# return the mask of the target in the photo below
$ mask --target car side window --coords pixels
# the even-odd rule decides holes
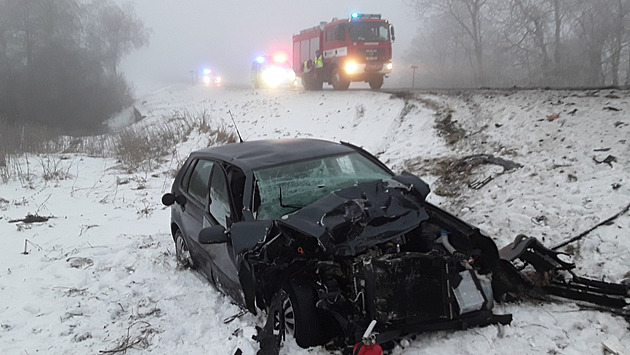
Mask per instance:
[[[214,219],[218,223],[227,229],[227,218],[231,218],[230,197],[229,190],[227,182],[227,178],[223,169],[219,165],[215,165],[212,174],[210,184],[210,206],[209,208],[210,214]]]
[[[209,191],[208,187],[210,176],[212,170],[213,162],[205,160],[199,160],[195,165],[192,171],[188,185],[187,191],[193,198],[201,203],[205,206],[207,204]]]
[[[188,189],[191,175],[196,163],[196,161],[192,161],[188,166],[181,181],[181,190],[183,191],[187,191]]]
[[[230,187],[235,216],[236,221],[242,219],[243,201],[244,189],[246,177],[242,170],[236,167],[232,166],[227,169],[227,174],[228,182]]]

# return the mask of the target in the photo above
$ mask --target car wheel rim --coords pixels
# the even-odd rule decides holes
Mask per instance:
[[[190,253],[184,240],[182,236],[181,235],[177,237],[176,248],[176,257],[179,264],[183,266],[187,266],[192,265],[192,262]]]
[[[296,324],[294,308],[292,304],[291,300],[287,294],[283,292],[284,294],[282,307],[285,325],[286,333],[295,336],[295,328]]]
[[[282,302],[282,308],[280,312],[275,313],[274,318],[274,335],[279,335],[280,334],[282,322],[284,322],[284,334],[286,335],[295,336],[295,315],[293,306],[289,297],[287,293],[282,289],[280,295]]]

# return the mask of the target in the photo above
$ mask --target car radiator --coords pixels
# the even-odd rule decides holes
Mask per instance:
[[[452,319],[457,306],[451,283],[454,278],[452,274],[452,263],[450,257],[436,253],[428,253],[409,252],[398,254],[386,254],[381,256],[358,259],[354,266],[354,286],[356,295],[362,295],[364,315],[382,324],[393,323],[403,321],[418,321],[442,319]],[[455,276],[456,280],[462,279]]]

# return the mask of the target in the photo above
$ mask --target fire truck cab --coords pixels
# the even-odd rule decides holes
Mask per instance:
[[[381,19],[381,15],[375,14],[362,14],[354,13],[347,19],[333,19],[330,23],[322,22],[317,26],[303,30],[293,36],[293,68],[297,76],[301,77],[304,88],[308,90],[322,89],[323,83],[327,83],[337,90],[347,89],[352,81],[368,82],[372,89],[379,89],[383,84],[384,78],[390,74],[392,69],[392,44],[395,39],[394,28],[387,20]],[[312,64],[318,50],[323,54],[323,68],[315,68]]]

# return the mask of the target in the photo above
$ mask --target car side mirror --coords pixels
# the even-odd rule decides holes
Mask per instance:
[[[167,193],[162,196],[162,202],[165,206],[169,206],[173,205],[176,201],[176,197],[174,194],[170,193]]]
[[[187,201],[186,197],[183,195],[175,196],[175,195],[171,193],[167,193],[163,195],[162,199],[162,203],[166,206],[170,206],[176,203],[180,205],[185,205]]]
[[[223,226],[218,225],[214,226],[207,227],[201,230],[198,237],[199,243],[204,244],[215,244],[224,243],[228,241],[228,236],[226,230]]]
[[[391,41],[392,43],[395,42],[395,31],[393,26],[390,26],[391,36]]]

